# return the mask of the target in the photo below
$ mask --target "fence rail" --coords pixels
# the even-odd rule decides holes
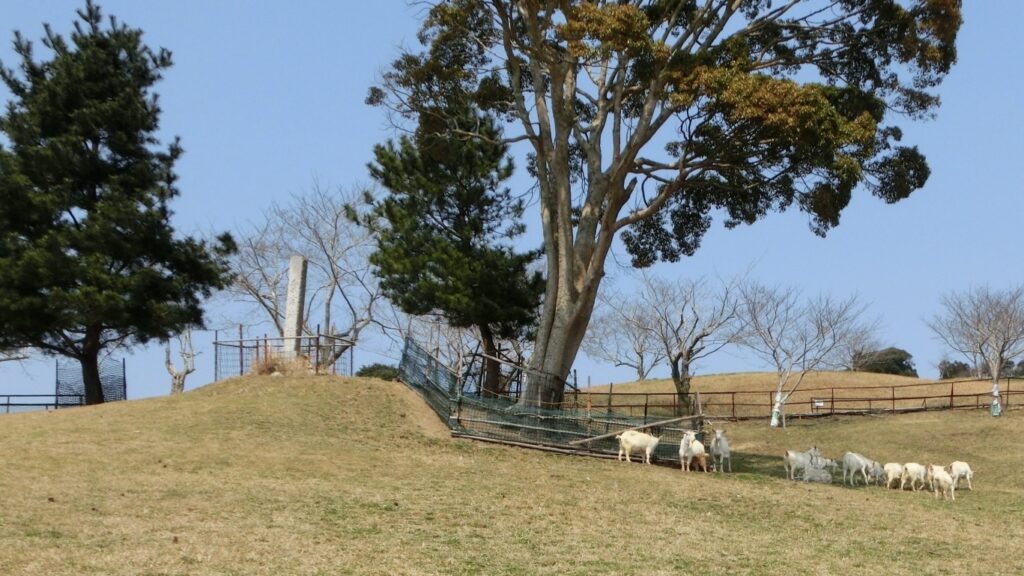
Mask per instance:
[[[49,394],[43,395],[21,394],[1,394],[0,399],[0,406],[5,414],[16,412],[22,412],[43,409],[47,410],[80,405],[84,405],[84,396],[80,394]],[[42,399],[49,399],[49,401],[42,401]]]
[[[703,441],[703,429],[709,419],[743,420],[770,417],[774,393],[765,391],[700,391],[692,394],[687,405],[696,407],[697,416],[681,418],[679,397],[676,393],[596,392],[567,388],[562,405],[542,408],[525,408],[518,405],[513,396],[487,397],[463,375],[457,373],[412,340],[407,340],[399,368],[402,381],[415,390],[449,427],[455,436],[551,450],[564,453],[616,457],[618,448],[614,435],[621,431],[651,425],[648,430],[661,438],[654,455],[657,460],[678,465],[678,446],[684,430],[695,429]],[[928,382],[898,386],[832,387],[805,388],[794,393],[786,405],[786,417],[810,417],[836,414],[893,413],[940,409],[962,409],[987,408],[991,400],[991,382],[966,380],[947,382]],[[1009,378],[1000,394],[1004,408],[1023,402],[1024,383]]]
[[[785,404],[785,412],[788,417],[800,417],[868,413],[900,413],[927,410],[989,408],[991,401],[991,382],[980,380],[950,381],[916,383],[901,385],[850,387],[821,387],[798,389]],[[638,392],[582,392],[566,394],[565,407],[588,406],[592,409],[602,409],[638,416],[650,417],[677,414],[679,396],[673,392],[646,393]],[[700,391],[703,412],[710,417],[738,420],[770,417],[775,392],[763,391]],[[1000,398],[1004,409],[1024,403],[1024,380],[1016,378],[1001,379]],[[695,399],[695,394],[690,393],[691,404]]]
[[[219,331],[215,337],[214,347],[215,355],[215,380],[253,373],[271,373],[286,368],[320,374],[352,374],[354,342],[349,339],[321,334],[288,338],[267,336],[251,338],[243,337],[243,328],[239,327],[238,339],[221,340]]]

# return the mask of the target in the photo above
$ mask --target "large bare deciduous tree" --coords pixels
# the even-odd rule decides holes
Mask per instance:
[[[955,40],[961,23],[960,0],[620,0],[443,0],[429,4],[419,38],[422,48],[403,53],[370,92],[368,102],[387,107],[396,122],[438,113],[437,103],[455,94],[509,120],[504,141],[526,143],[530,170],[536,179],[546,258],[546,290],[531,362],[534,372],[557,376],[532,380],[520,402],[529,407],[559,403],[565,391],[560,381],[569,373],[590,321],[608,255],[619,233],[638,268],[662,260],[675,261],[696,251],[715,214],[726,214],[725,226],[753,223],[768,213],[796,207],[808,214],[813,232],[823,235],[836,224],[858,186],[891,204],[925,185],[930,170],[917,148],[900,145],[902,134],[893,117],[916,119],[930,116],[939,103],[934,91],[956,60]],[[431,125],[467,138],[480,135],[437,117]]]
[[[693,408],[690,396],[691,382],[695,363],[712,355],[728,345],[740,342],[742,324],[734,283],[724,282],[716,287],[704,279],[688,280],[673,282],[645,275],[639,297],[641,305],[651,313],[654,321],[651,328],[665,355],[678,398],[677,406],[681,412],[692,413]]]
[[[626,367],[634,370],[638,381],[645,381],[650,374],[665,358],[664,348],[656,337],[654,312],[626,292],[610,291],[599,296],[597,308],[589,325],[588,335],[581,344],[587,355],[595,359],[606,361],[617,367]]]
[[[745,283],[739,289],[740,314],[745,325],[741,343],[769,365],[775,369],[777,377],[770,423],[773,428],[784,422],[784,411],[786,403],[809,372],[834,368],[841,365],[850,342],[863,341],[869,333],[875,330],[875,324],[863,320],[865,308],[854,295],[842,301],[826,296],[805,300],[800,291],[794,288],[769,287],[756,283]]]
[[[1024,355],[1024,286],[997,291],[985,286],[944,295],[941,300],[942,312],[929,321],[928,325],[948,347],[964,357],[975,366],[980,358],[987,366],[992,382],[992,414],[999,415],[1002,409],[1000,397],[999,380],[1008,361],[1012,361]]]
[[[356,342],[364,329],[372,323],[375,308],[381,298],[379,287],[371,271],[368,257],[375,244],[370,233],[350,220],[346,211],[349,207],[364,208],[363,193],[355,190],[332,190],[315,182],[309,193],[294,195],[288,205],[274,205],[267,210],[262,221],[248,231],[239,233],[238,252],[232,262],[235,279],[233,290],[240,298],[255,304],[283,338],[288,265],[291,255],[302,255],[308,260],[309,273],[302,331],[307,335],[315,335],[318,327],[322,333]],[[332,353],[321,358],[322,365],[330,365],[344,353],[345,347],[329,347]]]

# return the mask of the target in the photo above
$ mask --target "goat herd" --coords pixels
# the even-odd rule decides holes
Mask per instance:
[[[941,492],[944,501],[947,497],[955,501],[955,492],[961,480],[966,480],[969,490],[973,490],[972,482],[973,472],[967,462],[955,461],[948,466],[930,464],[926,466],[916,463],[888,463],[884,465],[855,452],[845,452],[841,461],[843,484],[856,485],[858,475],[862,476],[865,486],[874,483],[891,488],[899,480],[899,489],[903,490],[909,485],[912,491],[919,491],[927,485],[938,499]],[[785,473],[790,480],[800,479],[810,482],[831,483],[840,462],[823,456],[819,448],[814,446],[805,452],[788,451],[783,455]],[[618,460],[624,456],[630,462],[630,453],[642,450],[645,463],[650,464],[650,459],[661,438],[635,430],[627,430],[615,437],[619,442]],[[703,443],[697,440],[695,431],[685,431],[680,444],[679,457],[683,471],[698,470],[708,471],[707,455]],[[730,444],[723,431],[715,428],[710,447],[711,469],[722,472],[728,463],[728,471],[732,472]]]

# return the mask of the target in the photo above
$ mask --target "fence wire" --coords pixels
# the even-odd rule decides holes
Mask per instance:
[[[507,442],[521,443],[582,453],[618,454],[618,442],[613,435],[625,430],[672,418],[664,415],[642,417],[590,407],[578,408],[546,409],[520,406],[509,397],[488,398],[466,393],[465,380],[411,339],[407,338],[400,366],[401,379],[419,394],[453,432],[463,435]],[[703,440],[703,419],[697,418],[644,429],[661,439],[652,457],[661,463],[679,464],[678,449],[683,434],[692,425],[698,432],[698,438]],[[604,439],[583,443],[577,441],[607,435]]]
[[[85,387],[82,372],[81,364],[76,360],[60,358],[56,363],[56,389],[54,399],[54,407],[63,407],[78,406],[84,404]],[[116,360],[108,358],[99,362],[99,372],[104,402],[127,400],[126,387],[126,376],[124,360]]]
[[[351,374],[353,342],[343,338],[324,335],[290,338],[270,337],[224,340],[219,339],[214,342],[215,360],[215,380],[250,374],[270,373],[287,369],[320,374]]]

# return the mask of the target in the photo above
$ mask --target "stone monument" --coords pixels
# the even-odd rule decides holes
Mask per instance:
[[[304,311],[304,302],[306,285],[307,261],[303,256],[294,255],[290,260],[287,291],[284,332],[284,349],[298,358],[301,351],[301,340]]]

